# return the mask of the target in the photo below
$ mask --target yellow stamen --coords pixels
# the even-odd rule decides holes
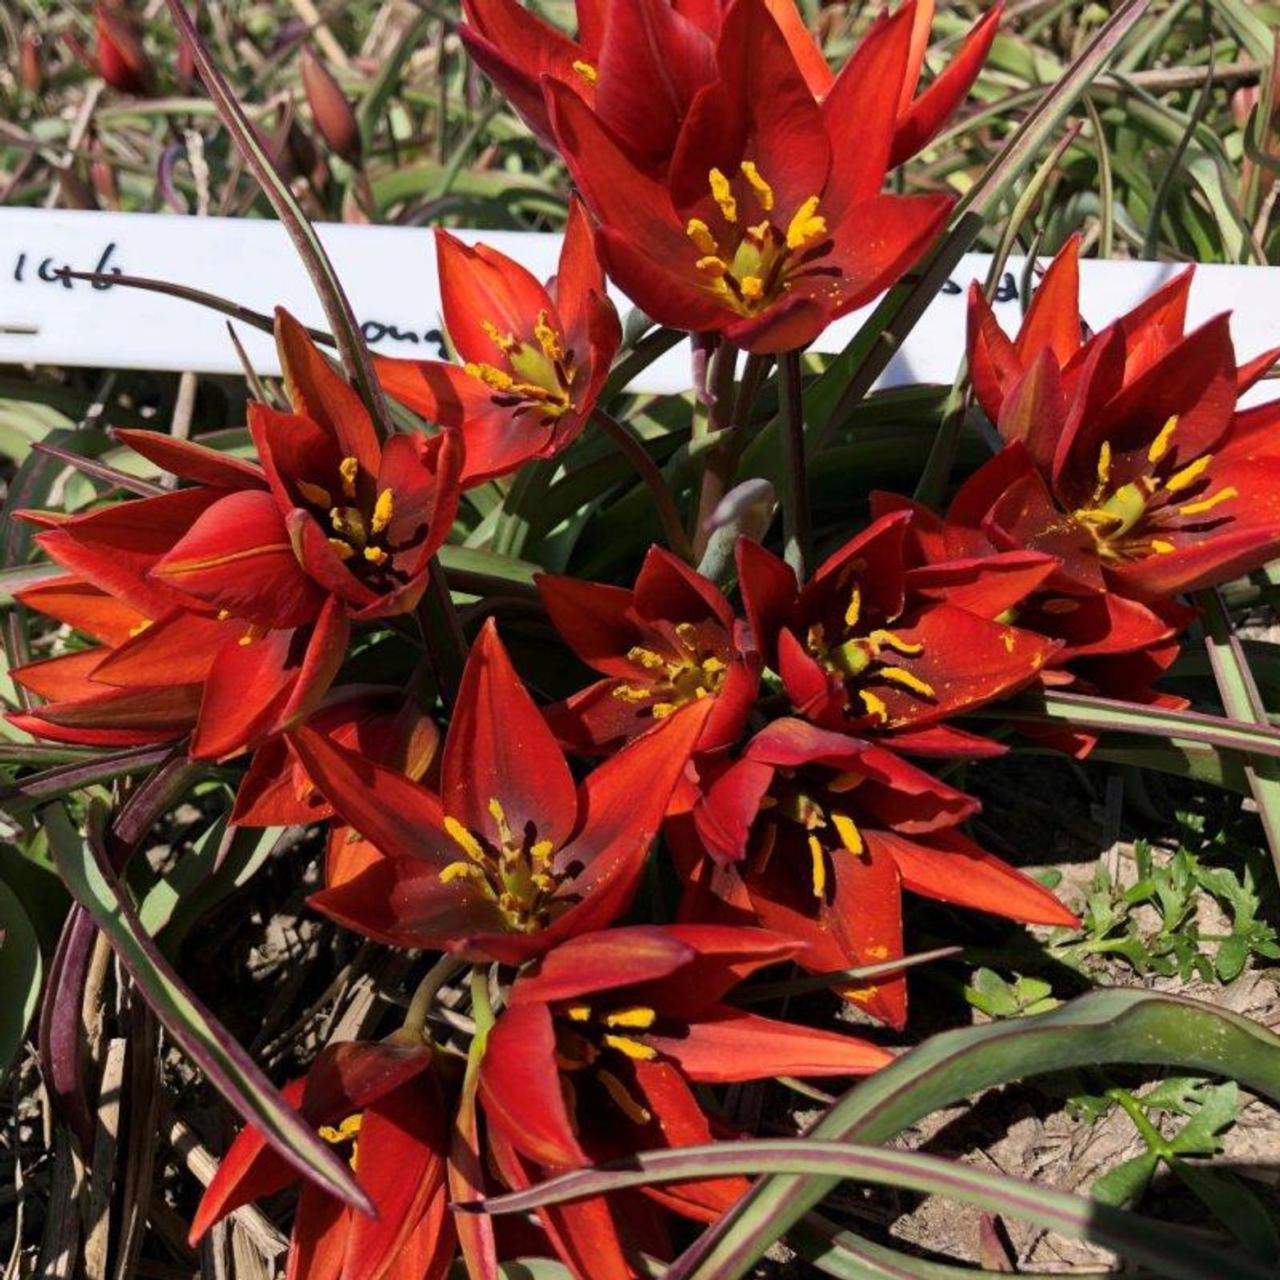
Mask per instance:
[[[549,313],[545,310],[541,310],[538,315],[534,330],[535,336],[544,354],[552,361],[558,361],[563,358],[564,352],[560,335],[551,324]]]
[[[678,704],[667,702],[655,703],[650,709],[651,714],[654,719],[665,719],[679,709]],[[702,692],[705,697],[705,691],[700,691]]]
[[[218,610],[217,621],[226,621],[231,615],[229,610],[223,608]]]
[[[248,629],[238,638],[238,644],[243,647],[247,646],[259,639],[266,633],[266,629],[255,624],[251,624]]]
[[[153,625],[153,621],[149,619],[145,619],[128,630],[130,637],[135,637],[141,634]]]
[[[572,69],[584,80],[589,84],[594,85],[598,82],[599,73],[596,67],[583,60],[575,60],[572,64]]]
[[[884,701],[871,691],[861,689],[858,693],[867,714],[875,718],[878,722],[883,723],[888,720],[888,709]]]
[[[366,546],[363,551],[363,556],[366,561],[379,567],[389,559],[387,552],[382,548],[375,546]]]
[[[1104,440],[1100,449],[1097,462],[1097,478],[1100,489],[1108,483],[1110,477],[1112,465],[1112,450],[1109,442]]]
[[[504,354],[509,354],[517,350],[520,345],[519,341],[510,333],[503,333],[491,320],[481,320],[481,327],[486,334]]]
[[[359,1134],[362,1124],[362,1115],[357,1114],[345,1118],[339,1126],[321,1126],[319,1130],[319,1136],[325,1141],[332,1144],[338,1144],[354,1138]]]
[[[465,373],[478,379],[496,390],[503,391],[510,391],[515,384],[515,380],[510,374],[487,363],[467,362],[464,366]]]
[[[483,849],[473,834],[456,819],[447,815],[443,820],[444,828],[452,840],[475,862],[484,865],[488,860]]]
[[[708,179],[712,196],[726,221],[730,223],[735,223],[737,219],[737,210],[736,201],[732,194],[729,179],[717,168],[712,168],[709,172]]]
[[[812,888],[815,897],[821,899],[825,896],[826,882],[826,872],[825,853],[817,836],[811,834],[808,838],[808,845],[811,858],[811,866]]]
[[[297,480],[295,485],[302,497],[307,501],[315,505],[327,508],[332,505],[332,499],[328,490],[317,484],[303,480]]]
[[[354,548],[347,542],[339,538],[332,537],[327,540],[330,546],[341,560],[346,560],[351,558],[355,553]]]
[[[765,212],[771,212],[774,206],[774,194],[772,188],[760,174],[754,162],[744,160],[740,166],[741,173],[751,187],[760,205]]]
[[[717,279],[723,278],[729,271],[729,265],[721,258],[714,255],[708,255],[699,258],[695,264],[696,269]]]
[[[612,690],[612,696],[621,700],[633,703],[640,703],[653,696],[653,689],[639,686],[619,685]]]
[[[545,839],[534,842],[531,846],[529,851],[531,859],[538,864],[544,864],[550,861],[554,853],[555,846],[551,840]]]
[[[580,1004],[568,1006],[565,1012],[571,1021],[582,1023],[589,1021],[591,1014],[590,1005]]]
[[[852,591],[850,601],[846,609],[844,620],[847,627],[852,628],[856,626],[859,620],[861,609],[861,591],[856,585]]]
[[[394,494],[390,488],[385,488],[378,494],[373,511],[371,525],[372,532],[375,536],[382,533],[388,526],[394,514]]]
[[[658,671],[663,669],[666,664],[663,658],[652,650],[639,646],[634,646],[628,652],[627,656],[629,661],[650,671]]]
[[[786,243],[788,248],[794,251],[803,250],[827,234],[827,226],[824,218],[816,213],[819,203],[817,195],[809,197],[803,202],[790,221],[786,233]]]
[[[1237,497],[1239,492],[1232,486],[1227,486],[1206,498],[1180,507],[1178,511],[1178,515],[1197,515],[1211,510],[1223,503]]]
[[[877,648],[886,647],[905,656],[916,656],[923,652],[923,642],[910,642],[903,640],[894,632],[883,629],[877,629],[872,631],[869,637],[870,642]]]
[[[833,812],[831,816],[831,820],[837,831],[846,850],[856,855],[864,854],[865,848],[864,841],[858,828],[852,819],[843,813]]]
[[[514,845],[514,839],[503,807],[497,798],[491,798],[488,803],[488,811],[498,828],[500,837],[504,845],[508,847]]]
[[[1172,552],[1176,549],[1173,543],[1163,540],[1157,539],[1153,539],[1150,544],[1151,550],[1157,554],[1164,554]]]
[[[336,533],[358,546],[363,546],[367,539],[367,531],[361,511],[353,507],[336,507],[329,510],[331,525]]]
[[[458,879],[465,878],[480,880],[485,880],[485,873],[481,868],[473,863],[461,861],[455,861],[445,866],[438,874],[439,881],[445,885]]]
[[[356,482],[359,470],[359,463],[357,458],[353,456],[348,456],[343,458],[339,465],[339,470],[342,480],[343,492],[348,498],[354,497],[356,490]]]
[[[881,678],[901,686],[924,697],[933,697],[937,694],[932,686],[912,673],[900,667],[883,667],[874,673]]]
[[[765,286],[762,278],[754,275],[747,275],[740,280],[740,288],[744,299],[749,302],[757,302],[763,295]]]
[[[620,1080],[607,1070],[599,1069],[596,1073],[596,1077],[609,1094],[612,1100],[632,1122],[643,1125],[650,1122],[651,1113],[634,1099]]]
[[[639,1061],[648,1061],[657,1058],[657,1051],[650,1046],[630,1037],[606,1033],[603,1037],[603,1043],[607,1046],[615,1049],[628,1058]]]
[[[1195,483],[1212,463],[1213,454],[1206,454],[1182,468],[1169,477],[1164,486],[1168,492],[1179,492]]]
[[[607,1026],[644,1030],[649,1029],[654,1023],[656,1016],[655,1011],[651,1008],[643,1006],[633,1006],[613,1011],[606,1015],[604,1021]]]
[[[1178,422],[1178,415],[1172,415],[1168,419],[1150,445],[1148,451],[1148,459],[1151,464],[1158,463],[1167,453]]]
[[[710,256],[718,254],[718,244],[705,221],[697,218],[690,218],[686,226],[686,234],[700,254]]]

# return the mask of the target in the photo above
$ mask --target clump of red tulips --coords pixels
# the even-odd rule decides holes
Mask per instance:
[[[165,745],[237,782],[234,824],[325,826],[328,850],[309,907],[364,939],[410,956],[402,1022],[326,1048],[282,1096],[348,1167],[366,1202],[353,1205],[287,1158],[262,1124],[242,1127],[193,1217],[192,1241],[237,1207],[299,1184],[287,1274],[329,1280],[435,1280],[462,1258],[474,1280],[521,1256],[555,1256],[580,1280],[625,1280],[677,1251],[746,1192],[736,1173],[579,1198],[517,1222],[474,1214],[475,1201],[594,1163],[745,1136],[715,1086],[781,1077],[862,1077],[893,1061],[893,1034],[909,1025],[910,895],[1035,926],[1073,926],[1069,906],[965,831],[979,807],[957,766],[1003,753],[1022,722],[1004,715],[1058,690],[1179,709],[1186,701],[1161,685],[1202,592],[1280,555],[1280,403],[1237,407],[1274,353],[1240,364],[1223,317],[1185,333],[1189,271],[1098,333],[1080,320],[1076,240],[1047,269],[1016,337],[1005,332],[977,286],[969,299],[968,377],[999,446],[938,511],[907,497],[876,492],[866,519],[850,510],[815,562],[800,507],[787,506],[787,538],[732,523],[747,422],[771,364],[796,379],[800,353],[831,321],[868,302],[915,267],[945,226],[953,201],[945,190],[887,191],[886,177],[930,142],[965,99],[997,31],[996,4],[922,88],[933,3],[914,0],[876,19],[840,69],[832,69],[790,0],[580,2],[572,38],[511,0],[465,0],[464,44],[540,140],[561,155],[575,186],[557,273],[546,283],[486,244],[435,231],[450,361],[374,360],[389,418],[289,314],[274,320],[287,404],[249,404],[250,457],[152,431],[120,430],[116,438],[166,477],[153,493],[75,513],[23,512],[59,573],[22,588],[17,598],[76,637],[11,673],[30,701],[11,722],[47,742],[118,753]],[[680,534],[597,582],[565,551],[505,597],[473,555],[534,475],[534,503],[562,501],[549,477],[572,450],[589,448],[600,478],[578,507],[618,483],[618,443]],[[639,422],[616,422],[608,379],[624,340],[606,278],[661,325],[693,335],[714,370],[701,388],[713,421],[672,455],[653,452]],[[826,977],[821,1003],[772,1017],[750,1010],[755,974]],[[143,91],[122,16],[99,12],[103,75]],[[1037,743],[1088,754],[1094,733],[1049,721],[1027,727]],[[327,73],[309,56],[303,72],[323,132]],[[473,501],[487,524],[459,531],[459,505]],[[470,999],[465,1015],[437,1003],[446,987]],[[728,528],[729,552],[693,560]],[[805,504],[803,467],[785,502]]]

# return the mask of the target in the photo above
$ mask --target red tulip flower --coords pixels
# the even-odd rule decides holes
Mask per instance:
[[[689,1084],[738,1082],[782,1075],[815,1076],[866,1074],[892,1060],[886,1051],[859,1039],[760,1017],[723,1003],[734,986],[753,971],[795,957],[803,944],[779,933],[713,925],[680,925],[663,928],[644,926],[607,930],[575,937],[544,955],[536,968],[518,977],[490,1035],[480,1074],[480,1095],[499,1172],[513,1187],[555,1172],[640,1151],[709,1142],[714,1130]],[[543,1223],[565,1262],[579,1275],[601,1280],[631,1277],[619,1239],[629,1223],[600,1198],[541,1211]],[[644,1190],[659,1203],[688,1217],[712,1221],[747,1188],[745,1179],[727,1178]]]
[[[714,332],[755,353],[777,352],[806,346],[830,321],[868,301],[901,276],[925,251],[945,221],[952,200],[944,195],[899,196],[881,193],[892,152],[900,95],[911,50],[913,5],[875,25],[854,60],[819,105],[795,54],[764,0],[733,0],[724,17],[716,46],[717,79],[700,90],[681,125],[666,175],[658,179],[635,162],[608,127],[572,87],[548,81],[547,98],[557,142],[581,195],[599,224],[601,253],[610,275],[637,305],[659,322],[691,331]]]
[[[801,589],[789,567],[759,545],[743,539],[738,544],[739,579],[748,617],[768,663],[777,671],[795,710],[818,725],[855,734],[889,735],[904,750],[929,754],[973,747],[975,740],[941,723],[948,718],[1013,693],[1035,680],[1057,647],[1054,642],[996,619],[1026,597],[1052,573],[1056,564],[1049,556],[1021,553],[989,560],[975,559],[910,569],[904,544],[911,513],[894,512],[881,517],[830,556]]]
[[[584,753],[607,753],[658,724],[683,707],[705,699],[712,705],[697,749],[711,752],[734,742],[744,726],[758,689],[760,660],[747,630],[716,586],[662,548],[649,550],[633,588],[626,589],[555,575],[538,575],[537,584],[550,619],[577,657],[604,677],[547,713],[561,739]]]
[[[103,4],[95,5],[96,43],[93,62],[99,75],[112,87],[124,93],[136,95],[149,95],[154,89],[154,67],[129,16],[120,9]]]
[[[376,359],[377,373],[387,393],[430,421],[462,430],[467,445],[463,482],[468,487],[513,471],[531,459],[553,457],[577,438],[589,418],[622,337],[595,248],[593,232],[579,204],[572,204],[556,277],[545,287],[517,262],[483,245],[469,246],[437,228],[436,241],[445,324],[463,364]]]
[[[284,1097],[318,1128],[321,1137],[347,1153],[356,1178],[376,1209],[376,1218],[363,1214],[302,1180],[289,1248],[288,1277],[331,1277],[335,1280],[441,1280],[452,1265],[456,1242],[445,1175],[451,1117],[433,1063],[432,1046],[388,1042],[347,1042],[325,1048],[305,1077],[285,1087]],[[275,1194],[298,1181],[298,1172],[267,1144],[263,1135],[250,1125],[236,1137],[202,1199],[189,1235],[193,1245],[213,1225],[239,1206]]]
[[[682,868],[690,885],[685,908],[696,916],[753,921],[809,944],[797,962],[819,973],[881,963],[903,956],[901,890],[1030,923],[1074,926],[1076,918],[1045,888],[963,836],[958,826],[979,809],[979,803],[883,748],[786,717],[764,728],[707,788],[678,840]],[[873,1015],[901,1028],[906,1018],[906,978],[897,974],[842,993]]]
[[[1260,567],[1280,553],[1280,450],[1276,443],[1280,401],[1237,412],[1236,398],[1275,361],[1274,351],[1238,367],[1224,315],[1183,336],[1188,271],[1096,337],[1083,343],[1077,305],[1076,245],[1072,241],[1055,260],[1034,300],[1016,343],[1002,335],[979,294],[971,298],[970,359],[977,394],[1007,446],[965,483],[948,512],[945,540],[952,555],[1030,547],[1059,557],[1062,565],[1050,585],[1071,596],[1106,591],[1147,603],[1219,583]]]
[[[708,706],[693,707],[615,755],[577,786],[549,727],[512,668],[492,621],[488,622],[468,660],[442,755],[440,795],[304,727],[292,736],[293,747],[308,775],[340,816],[385,855],[363,872],[310,898],[313,906],[341,923],[390,945],[459,951],[515,964],[576,933],[606,925],[628,906],[668,801],[703,727]]]
[[[667,169],[680,128],[700,90],[716,78],[715,47],[729,6],[720,0],[700,5],[677,0],[648,0],[600,5],[580,0],[576,40],[548,24],[515,0],[466,0],[460,34],[470,53],[538,137],[549,147],[556,146],[542,89],[544,78],[559,81],[576,92],[637,162],[658,175]],[[934,11],[932,0],[919,0],[914,11],[909,55],[898,83],[891,162],[895,166],[913,155],[931,139],[964,98],[982,66],[998,26],[1002,5],[996,3],[975,25],[949,63],[917,97]],[[768,7],[814,99],[821,101],[846,76],[854,79],[866,72],[857,49],[839,75],[834,74],[794,0],[769,0]]]

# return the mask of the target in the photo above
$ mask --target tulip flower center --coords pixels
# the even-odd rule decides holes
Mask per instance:
[[[321,1126],[318,1132],[320,1137],[326,1142],[337,1147],[349,1146],[348,1163],[354,1171],[357,1165],[357,1156],[358,1138],[362,1125],[363,1115],[358,1113],[347,1117],[337,1126]]]
[[[489,801],[488,809],[498,828],[500,838],[496,842],[470,829],[453,817],[444,817],[444,828],[466,857],[446,865],[438,874],[444,884],[465,879],[497,906],[510,932],[534,932],[550,924],[552,901],[564,876],[553,869],[554,847],[550,840],[539,840],[531,822],[519,838],[512,830],[501,803],[495,798]]]
[[[376,492],[371,484],[361,487],[358,460],[353,456],[346,456],[339,463],[337,482],[332,488],[304,480],[296,481],[296,488],[306,502],[319,510],[317,518],[332,531],[327,541],[337,556],[352,569],[360,569],[362,576],[384,578],[392,557],[387,542],[388,529],[394,515],[395,503],[393,491],[388,487]],[[360,491],[365,487],[369,488],[366,495]]]
[[[657,1018],[655,1010],[647,1006],[629,1005],[599,1011],[585,1003],[574,1003],[553,1011],[556,1044],[555,1060],[561,1071],[570,1075],[590,1070],[592,1075],[627,1118],[638,1124],[647,1124],[651,1118],[650,1112],[637,1101],[609,1062],[611,1055],[634,1061],[651,1061],[657,1057],[657,1050],[644,1040],[643,1034],[652,1028]],[[570,1104],[576,1101],[576,1093],[571,1082],[562,1076]]]
[[[573,408],[572,388],[577,374],[572,351],[566,351],[562,334],[553,324],[549,312],[542,310],[535,325],[533,342],[517,339],[511,332],[504,333],[491,321],[482,321],[482,327],[497,347],[502,363],[467,362],[464,367],[469,375],[478,379],[493,390],[492,402],[496,405],[513,410],[515,416],[530,414],[540,423],[554,421]]]
[[[631,703],[649,703],[648,710],[653,719],[662,719],[691,703],[719,693],[727,671],[727,663],[712,647],[704,644],[695,624],[685,622],[676,625],[664,653],[648,647],[635,646],[628,651],[627,658],[638,670],[637,682],[615,685],[613,696]]]
[[[854,685],[881,683],[905,690],[923,700],[937,697],[933,686],[909,669],[909,664],[924,652],[924,644],[905,640],[894,631],[883,627],[867,628],[863,614],[861,590],[854,584],[840,624],[831,630],[822,622],[811,624],[806,635],[806,649],[825,671],[842,679],[851,693]],[[864,714],[880,725],[889,719],[888,706],[874,689],[861,687],[856,690]]]
[[[685,231],[698,255],[694,264],[706,287],[735,312],[744,316],[755,315],[774,303],[803,276],[838,275],[837,270],[814,265],[829,249],[828,229],[816,195],[807,197],[784,218],[776,206],[775,192],[752,161],[742,161],[735,182],[716,167],[708,173],[709,192],[725,226],[719,238],[706,220],[694,216],[687,221]],[[764,217],[753,223],[747,215],[747,208],[753,205]]]
[[[1207,452],[1174,469],[1171,452],[1179,419],[1171,416],[1148,447],[1146,463],[1150,469],[1131,480],[1115,485],[1113,478],[1113,453],[1109,442],[1102,442],[1097,462],[1095,487],[1088,504],[1072,512],[1072,519],[1090,532],[1098,557],[1110,561],[1130,561],[1175,550],[1167,534],[1204,524],[1206,515],[1215,520],[1228,514],[1218,509],[1238,496],[1237,489],[1228,485],[1213,491],[1207,473],[1214,456]]]
[[[833,858],[845,856],[866,856],[865,841],[844,797],[855,790],[865,779],[865,775],[850,771],[835,773],[820,779],[815,776],[798,776],[794,769],[778,769],[773,786],[762,802],[761,810],[769,815],[762,828],[763,839],[754,856],[757,874],[764,872],[775,851],[780,822],[785,821],[801,830],[808,856],[808,872],[813,895],[819,900],[825,900],[830,879],[829,871]]]

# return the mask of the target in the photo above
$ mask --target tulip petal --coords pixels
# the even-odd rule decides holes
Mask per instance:
[[[522,975],[511,994],[512,1007],[532,1003],[545,1004],[568,1000],[619,987],[657,981],[682,969],[696,959],[695,949],[670,930],[647,924],[580,934],[565,941],[542,957],[534,971]]]
[[[261,467],[226,452],[158,431],[116,428],[112,432],[114,438],[169,473],[196,484],[229,490],[265,487],[266,483]]]

